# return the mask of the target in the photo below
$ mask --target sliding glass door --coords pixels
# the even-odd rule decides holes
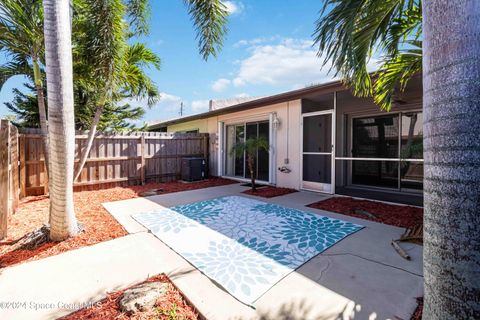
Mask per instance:
[[[362,185],[403,190],[423,190],[423,162],[422,111],[386,115],[352,118],[352,148],[351,183],[355,185]]]
[[[261,122],[253,122],[231,125],[226,125],[225,156],[225,174],[228,176],[242,178],[250,178],[250,171],[249,171],[246,159],[246,153],[239,155],[231,152],[234,145],[240,142],[243,142],[251,138],[262,136],[269,142],[269,121],[263,121]],[[257,154],[254,168],[256,179],[263,181],[269,181],[269,152],[264,150],[257,150]]]

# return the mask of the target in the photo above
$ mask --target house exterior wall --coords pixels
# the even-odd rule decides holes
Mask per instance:
[[[280,123],[279,127],[274,131],[276,135],[276,146],[272,146],[275,150],[275,158],[273,161],[276,178],[276,182],[277,186],[299,189],[301,176],[300,167],[300,140],[301,100],[294,100],[286,102],[267,106],[208,118],[172,125],[167,127],[167,132],[181,131],[197,129],[201,132],[210,133],[210,173],[216,176],[218,165],[218,154],[219,150],[218,139],[218,123],[222,122],[226,125],[265,120],[269,120],[270,114],[276,112]],[[276,169],[283,166],[287,167],[292,171],[289,173],[282,173]]]
[[[200,120],[196,120],[188,122],[180,123],[172,125],[167,128],[167,132],[178,132],[195,130],[199,130],[200,133],[203,133],[208,132],[208,119],[198,119]]]
[[[274,155],[275,159],[271,162],[275,176],[275,184],[280,187],[301,189],[302,185],[302,129],[302,99],[289,101],[221,115],[172,125],[167,128],[167,132],[199,129],[199,132],[210,134],[210,155],[209,163],[210,174],[217,175],[218,171],[218,154],[220,149],[218,135],[219,122],[229,125],[249,122],[269,120],[271,114],[276,113],[280,123],[277,129],[273,131],[275,135]],[[375,105],[371,99],[354,97],[348,90],[337,91],[335,127],[336,134],[335,147],[335,157],[351,157],[350,151],[351,147],[351,118],[357,116],[386,114],[388,111],[382,111]],[[401,112],[415,110],[421,110],[421,89],[420,96],[402,97],[402,102],[393,105],[391,112]],[[335,171],[335,187],[345,186],[348,179],[349,171],[342,167],[345,162],[337,159]],[[282,173],[277,169],[284,166],[290,169],[289,173]]]

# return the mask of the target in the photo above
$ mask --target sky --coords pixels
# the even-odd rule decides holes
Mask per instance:
[[[223,99],[235,97],[253,97],[270,95],[332,80],[332,76],[326,67],[322,68],[322,60],[318,58],[312,40],[312,36],[322,3],[318,0],[256,0],[223,1],[229,10],[228,32],[223,47],[217,58],[212,57],[204,61],[198,51],[195,30],[182,0],[170,0],[168,1],[152,1],[151,26],[150,35],[139,40],[155,51],[162,60],[161,70],[148,70],[148,73],[157,85],[161,93],[161,101],[151,108],[147,108],[145,101],[133,101],[131,104],[145,106],[146,113],[141,122],[151,123],[179,117],[180,103],[184,104],[184,116],[207,111],[209,99]],[[25,80],[21,76],[10,79],[0,91],[0,116],[9,114],[3,102],[12,101],[12,88],[21,88]],[[6,62],[6,57],[0,57],[0,63]]]

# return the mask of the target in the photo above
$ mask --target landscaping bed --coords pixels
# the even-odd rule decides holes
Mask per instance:
[[[266,198],[270,198],[274,197],[281,196],[292,193],[298,192],[297,190],[288,188],[279,188],[271,186],[263,186],[254,191],[250,189],[242,192],[242,193],[250,195],[262,197]]]
[[[420,297],[416,299],[418,304],[416,309],[414,313],[411,318],[411,320],[422,320],[423,308],[423,297]]]
[[[65,320],[88,319],[96,320],[125,319],[198,319],[200,318],[194,307],[191,306],[177,289],[166,276],[162,274],[148,279],[142,283],[160,282],[168,285],[168,289],[165,295],[156,301],[155,305],[152,310],[129,313],[122,312],[119,303],[123,294],[128,288],[113,293],[109,293],[105,299],[93,305],[92,307],[79,310],[60,319]],[[138,284],[131,287],[130,288],[137,286]]]
[[[61,242],[47,242],[31,250],[27,249],[15,249],[13,242],[25,235],[39,228],[48,221],[48,214],[49,200],[47,196],[29,197],[23,199],[15,213],[8,220],[8,237],[0,242],[0,268],[9,266],[19,263],[52,256],[70,250],[91,245],[126,235],[127,233],[119,223],[103,208],[102,203],[139,197],[140,193],[153,189],[161,189],[161,194],[232,184],[237,182],[221,178],[211,178],[200,182],[186,183],[178,181],[163,183],[151,183],[141,186],[119,187],[101,190],[74,192],[74,199],[75,210],[78,221],[83,225],[84,229],[79,235]]]
[[[334,212],[373,221],[405,228],[411,227],[423,223],[423,209],[411,206],[395,205],[383,203],[375,201],[364,200],[360,200],[348,197],[334,197],[325,200],[310,204],[307,206],[317,209]]]

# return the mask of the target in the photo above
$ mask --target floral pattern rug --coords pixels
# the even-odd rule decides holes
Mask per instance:
[[[269,289],[284,277],[316,255],[322,252],[347,236],[363,228],[363,226],[298,210],[239,196],[229,196],[132,215],[133,218],[150,230],[153,234],[240,301],[250,306]]]

